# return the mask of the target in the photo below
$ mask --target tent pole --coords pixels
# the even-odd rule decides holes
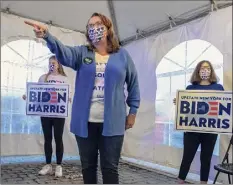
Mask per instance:
[[[107,3],[108,1],[108,6],[110,13],[111,18],[113,25],[114,31],[118,39],[120,39],[119,35],[118,26],[117,27],[118,23],[117,25],[116,15],[115,11],[114,4],[113,0],[108,0]]]

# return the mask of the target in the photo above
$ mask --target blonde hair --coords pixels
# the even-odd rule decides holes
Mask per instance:
[[[116,53],[119,49],[120,47],[119,42],[115,35],[113,28],[113,25],[110,19],[104,15],[99,13],[93,13],[90,19],[93,17],[99,17],[101,20],[103,25],[105,25],[107,29],[107,52],[110,53]],[[95,46],[94,46],[89,38],[88,33],[88,25],[87,23],[86,30],[86,35],[85,33],[88,43],[89,43],[88,48],[88,49],[93,50],[95,49]]]
[[[49,59],[49,60],[53,59],[57,61],[58,65],[58,73],[63,76],[67,76],[64,71],[63,67],[60,63],[56,58],[55,56],[51,56]],[[45,82],[47,82],[48,78],[48,76],[52,73],[50,71],[46,74],[45,78]]]
[[[209,64],[211,70],[211,74],[209,80],[210,83],[217,83],[218,81],[218,79],[214,70],[213,66],[210,61],[204,60],[203,60],[199,62],[196,67],[191,77],[190,82],[193,84],[198,84],[203,80],[200,77],[199,73],[202,65],[204,63],[208,63],[208,66]]]

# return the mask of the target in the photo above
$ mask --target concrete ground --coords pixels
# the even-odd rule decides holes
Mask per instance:
[[[63,165],[63,178],[56,178],[53,176],[38,176],[38,172],[43,165],[42,163],[6,164],[1,165],[1,184],[83,184],[81,172],[81,167],[79,161],[65,161]],[[169,175],[165,175],[149,169],[144,169],[124,162],[120,162],[119,169],[120,184],[176,184],[177,182],[176,178]],[[99,181],[100,185],[102,182],[100,169],[98,172]]]

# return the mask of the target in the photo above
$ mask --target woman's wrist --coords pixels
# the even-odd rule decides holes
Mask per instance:
[[[136,114],[130,113],[129,114],[129,115],[137,117],[136,116]]]

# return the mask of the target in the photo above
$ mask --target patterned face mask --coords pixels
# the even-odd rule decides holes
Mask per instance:
[[[51,64],[49,67],[50,72],[53,72],[54,70],[54,64]]]
[[[201,69],[199,73],[200,74],[200,78],[203,80],[208,80],[209,79],[211,74],[211,70],[209,69]]]
[[[93,27],[92,27],[88,29],[88,33],[89,39],[93,42],[91,43],[96,43],[100,41],[104,36],[104,30],[105,30],[104,26],[100,25],[101,26]]]

